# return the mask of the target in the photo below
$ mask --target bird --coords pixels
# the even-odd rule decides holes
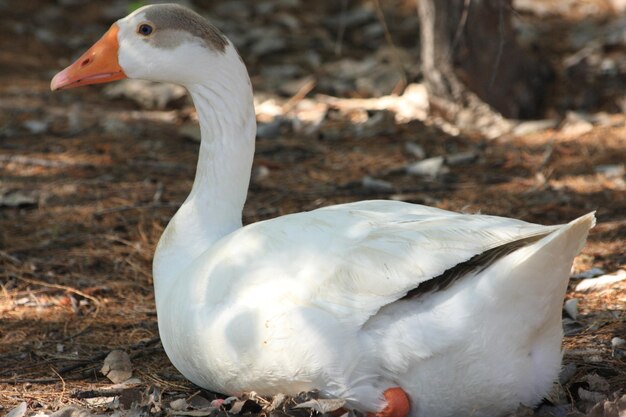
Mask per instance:
[[[51,80],[52,91],[131,78],[180,84],[188,90],[198,114],[202,137],[192,189],[163,232],[152,260],[158,327],[164,349],[172,364],[189,380],[203,388],[231,396],[251,391],[268,396],[318,390],[321,397],[345,400],[344,408],[380,417],[500,416],[522,405],[535,406],[548,394],[560,372],[562,356],[562,306],[573,260],[583,247],[596,218],[593,211],[565,224],[546,226],[498,216],[460,213],[400,201],[370,200],[330,206],[243,225],[242,213],[248,190],[255,146],[256,124],[252,87],[246,67],[233,43],[204,17],[178,4],[147,5],[116,21],[91,48]]]

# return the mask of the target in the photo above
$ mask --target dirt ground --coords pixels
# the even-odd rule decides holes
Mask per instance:
[[[158,387],[164,401],[196,394],[211,400],[217,397],[187,382],[171,365],[159,343],[151,275],[151,259],[162,230],[191,187],[199,144],[182,134],[180,127],[194,118],[192,107],[184,98],[160,110],[146,109],[129,100],[105,98],[99,86],[52,94],[49,90],[49,79],[101,35],[112,20],[106,13],[114,2],[52,1],[0,1],[0,171],[0,316],[0,415],[26,400],[29,412],[49,413],[72,403],[102,410],[79,394],[112,386],[99,371],[105,355],[115,348],[130,353],[139,388]],[[584,66],[557,73],[557,84],[546,117],[558,121],[553,127],[489,140],[475,135],[449,134],[429,119],[395,124],[370,136],[353,134],[350,117],[338,118],[339,135],[301,135],[283,127],[277,134],[258,138],[253,181],[244,213],[245,223],[337,203],[376,198],[393,198],[454,210],[502,215],[545,224],[563,223],[595,209],[599,221],[574,266],[573,276],[597,267],[607,274],[626,269],[626,183],[623,169],[626,158],[626,119],[620,106],[624,103],[626,66],[616,65],[613,72],[593,72],[602,65],[590,60]],[[593,404],[626,391],[626,356],[611,340],[626,337],[626,280],[599,291],[575,292],[578,279],[573,279],[567,297],[579,299],[577,321],[570,320],[563,364],[572,370],[561,391],[580,412],[586,413]],[[260,95],[274,93],[264,69],[299,59],[308,35],[317,37],[316,19],[338,15],[341,9],[322,3],[275,14],[290,15],[300,21],[291,49],[254,57],[254,47],[244,44],[238,48],[251,69],[253,83]],[[601,27],[620,17],[600,6],[591,17],[587,14],[537,16],[521,11],[526,25],[539,27],[546,36],[539,46],[557,66],[579,50],[561,41],[582,18]],[[338,55],[339,38],[332,25],[324,27],[332,42],[308,45],[318,49],[321,62],[351,58],[358,60],[374,53],[359,37],[359,27],[345,30]],[[383,6],[396,46],[416,55],[417,17],[405,3],[396,1]],[[416,160],[406,144],[419,145],[428,157],[472,154],[470,162],[449,164],[447,171],[433,177],[410,176],[402,168]],[[333,87],[333,74],[313,71],[318,85],[307,96],[315,103],[319,93],[359,98],[360,92]],[[600,57],[626,60],[626,43],[599,48]],[[244,18],[253,19],[255,27],[272,29],[273,20],[258,11]],[[210,3],[195,2],[198,9],[212,14],[225,0]],[[384,181],[385,186],[367,186],[365,176]],[[597,375],[607,386],[595,386],[589,375]],[[419,82],[419,71],[409,72],[409,82]],[[587,112],[567,116],[567,109]],[[281,103],[289,102],[290,94],[282,94]],[[386,45],[383,35],[376,45]]]

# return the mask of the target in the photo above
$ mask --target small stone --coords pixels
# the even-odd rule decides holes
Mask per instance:
[[[276,37],[261,37],[250,47],[250,51],[251,55],[258,57],[264,56],[284,50],[287,46],[287,42],[286,38]]]
[[[390,192],[394,190],[393,184],[387,181],[370,177],[371,176],[364,176],[362,180],[362,184],[363,188],[376,192]]]
[[[599,268],[594,268],[587,270],[573,276],[572,275],[572,279],[579,279],[590,278],[605,274],[605,271]]]
[[[0,193],[0,207],[7,207],[20,208],[33,207],[37,205],[38,199],[36,195],[32,194],[27,194],[17,190],[14,191],[10,191],[3,194]]]
[[[599,165],[595,167],[595,172],[603,175],[609,178],[622,178],[625,174],[625,168],[623,164],[616,165]]]
[[[419,145],[414,142],[408,142],[406,143],[405,144],[405,150],[416,158],[421,160],[425,158],[426,154],[426,153],[422,146]]]
[[[580,292],[586,292],[604,290],[608,289],[614,284],[618,282],[626,280],[626,270],[620,270],[614,274],[609,274],[594,278],[590,278],[582,280],[575,288],[575,291]]]
[[[451,166],[467,164],[473,162],[477,159],[478,155],[475,151],[469,151],[467,152],[463,152],[447,155],[445,158],[446,164]]]
[[[626,340],[618,337],[615,337],[611,339],[611,344],[613,348],[617,348],[626,345]]]
[[[567,114],[564,122],[561,128],[562,133],[566,135],[573,136],[579,136],[587,133],[593,130],[593,123],[586,117],[582,114],[570,111]]]
[[[406,167],[406,172],[411,175],[421,176],[434,178],[446,172],[446,168],[444,166],[444,158],[440,156],[436,157],[432,157],[412,164]]]
[[[253,168],[251,176],[253,184],[254,183],[260,182],[269,177],[269,176],[271,172],[269,168],[264,165],[260,165]]]
[[[612,352],[612,357],[620,359],[626,358],[626,340],[618,337],[615,337],[611,339]]]
[[[45,133],[48,129],[49,124],[47,121],[39,120],[28,120],[23,123],[23,125],[30,133],[35,134],[40,134]]]
[[[547,119],[543,120],[535,120],[522,122],[516,125],[513,129],[513,134],[516,136],[523,136],[528,134],[535,133],[555,128],[558,124],[558,121],[555,119]]]
[[[573,298],[566,301],[565,300],[564,309],[565,311],[568,315],[570,317],[574,320],[576,320],[578,315],[578,307],[579,299]]]

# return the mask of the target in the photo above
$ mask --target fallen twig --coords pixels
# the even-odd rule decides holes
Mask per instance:
[[[74,370],[80,368],[90,365],[102,360],[107,356],[109,352],[105,352],[93,356],[83,361],[70,365],[64,367],[59,369],[58,372],[60,374],[64,374]]]
[[[113,389],[109,389],[95,390],[77,391],[73,391],[71,395],[73,398],[82,399],[92,398],[107,397],[112,397],[117,396],[122,394],[124,390],[129,388],[115,388]]]
[[[60,396],[58,400],[58,404],[62,404],[63,402],[63,398],[65,394],[66,390],[66,383],[63,377],[55,370],[51,367],[52,372],[54,372],[62,382],[62,390]]]
[[[17,276],[18,279],[31,284],[36,285],[62,290],[76,294],[84,298],[91,300],[96,305],[96,309],[99,304],[99,300],[96,298],[72,287],[67,286],[58,284],[54,284],[28,278]]]
[[[2,250],[0,250],[0,258],[3,258],[17,265],[20,265],[22,262],[17,258]]]
[[[297,104],[305,98],[307,94],[308,94],[316,87],[317,82],[313,77],[304,83],[298,90],[283,106],[283,112],[286,113],[293,109]]]

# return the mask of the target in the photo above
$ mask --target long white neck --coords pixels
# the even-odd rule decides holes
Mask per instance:
[[[256,131],[256,123],[251,85],[245,66],[240,60],[235,50],[231,47],[227,57],[229,65],[225,65],[221,74],[201,83],[187,85],[199,116],[202,137],[195,179],[190,194],[169,223],[160,240],[153,260],[153,270],[155,290],[158,304],[160,293],[165,292],[175,281],[186,279],[181,274],[193,261],[221,238],[242,226],[242,212],[248,191]]]

